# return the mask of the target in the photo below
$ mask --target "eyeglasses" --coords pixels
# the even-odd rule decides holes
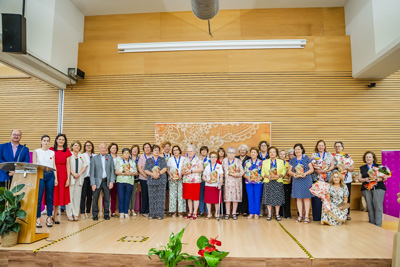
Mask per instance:
[[[19,137],[22,135],[20,134],[12,134],[12,136]]]

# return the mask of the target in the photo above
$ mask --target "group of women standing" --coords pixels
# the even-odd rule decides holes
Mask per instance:
[[[213,217],[237,220],[240,213],[251,219],[258,219],[266,213],[267,222],[274,217],[279,221],[283,218],[291,218],[290,202],[292,197],[296,199],[298,212],[296,222],[310,223],[309,211],[312,206],[313,220],[332,225],[339,225],[351,218],[347,203],[350,199],[352,177],[351,173],[354,169],[354,161],[348,166],[345,175],[337,171],[333,155],[326,150],[326,142],[319,140],[311,157],[307,156],[303,145],[299,143],[287,152],[269,145],[267,141],[261,141],[258,146],[249,148],[244,144],[239,147],[237,157],[235,148],[229,147],[226,152],[222,147],[210,154],[207,147],[202,147],[198,156],[194,146],[188,145],[184,151],[177,145],[173,146],[168,141],[159,146],[146,143],[142,146],[143,154],[139,156],[141,148],[137,145],[122,150],[122,155],[118,157],[118,145],[112,142],[108,147],[108,152],[114,160],[117,184],[111,191],[111,213],[115,218],[117,197],[120,218],[136,215],[135,210],[136,191],[139,183],[141,190],[141,215],[151,218],[163,219],[168,199],[168,211],[172,217],[184,217],[194,220],[207,211],[207,220]],[[49,227],[60,222],[53,215],[53,205],[57,212],[59,206],[66,205],[68,220],[76,220],[90,218],[92,191],[90,180],[90,162],[94,154],[93,142],[87,141],[82,148],[80,141],[73,141],[70,146],[71,150],[67,147],[67,137],[62,133],[55,138],[54,146],[50,147],[50,137],[45,134],[42,138],[42,147],[34,151],[33,162],[51,168],[55,168],[58,172],[45,171],[39,187],[39,197],[37,217],[37,227],[41,227],[41,204],[44,193],[47,207],[46,225]],[[362,189],[368,208],[370,222],[381,227],[383,199],[386,188],[383,181],[378,179],[376,186],[371,190]],[[323,207],[321,199],[313,196],[309,189],[322,176],[330,185],[329,194],[331,209]],[[377,164],[375,153],[368,151],[363,158],[366,165],[360,167],[359,180],[365,184],[369,182],[368,170]],[[322,158],[328,167],[323,169],[314,169],[311,158]],[[342,153],[345,145],[341,142],[335,142],[335,153]]]

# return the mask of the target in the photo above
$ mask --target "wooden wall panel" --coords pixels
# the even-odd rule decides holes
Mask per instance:
[[[208,35],[207,21],[198,20],[191,12],[158,13],[97,16],[85,17],[84,43],[80,44],[79,51],[78,66],[88,75],[154,74],[173,73],[255,72],[286,71],[351,71],[350,38],[345,35],[344,8],[305,8],[303,9],[266,9],[244,10],[222,10],[211,22],[213,38]],[[159,42],[185,41],[230,40],[261,39],[299,39],[304,37],[308,42],[305,49],[241,50],[133,53],[119,54],[117,48],[118,43]]]
[[[351,154],[358,167],[361,163],[361,157],[364,152],[371,149],[378,154],[384,149],[400,149],[400,73],[395,74],[382,81],[377,81],[377,88],[367,88],[369,81],[352,79],[350,72],[319,72],[219,73],[137,75],[89,76],[75,86],[73,90],[67,90],[65,96],[64,130],[70,139],[93,140],[96,146],[102,141],[119,143],[121,148],[146,142],[154,142],[154,124],[161,122],[210,122],[239,121],[272,122],[272,144],[288,150],[297,142],[303,142],[309,155],[318,139],[326,139],[329,151],[333,151],[333,142],[339,140],[345,142],[345,151]]]
[[[0,143],[9,142],[11,130],[16,128],[21,130],[23,134],[21,144],[26,144],[31,151],[40,147],[40,139],[42,135],[46,134],[50,135],[53,140],[57,133],[58,106],[59,94],[59,90],[53,86],[35,78],[20,78],[18,79],[0,79]]]

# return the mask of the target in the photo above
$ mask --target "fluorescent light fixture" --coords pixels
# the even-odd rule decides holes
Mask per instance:
[[[280,40],[238,40],[216,41],[199,41],[177,42],[165,42],[143,43],[118,44],[119,53],[140,52],[150,52],[173,51],[209,50],[223,50],[232,49],[236,50],[247,49],[270,49],[293,48],[303,48],[306,44],[306,39],[284,39]]]

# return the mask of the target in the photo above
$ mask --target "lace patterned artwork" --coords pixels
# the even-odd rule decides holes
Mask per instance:
[[[160,123],[155,125],[155,140],[156,144],[161,144],[165,141],[169,141],[174,145],[178,145],[184,150],[188,144],[192,144],[197,148],[197,152],[199,152],[200,147],[204,145],[208,147],[210,151],[217,151],[219,147],[224,147],[225,149],[231,146],[237,148],[242,144],[246,144],[249,148],[253,146],[257,146],[259,141],[264,140],[268,141],[270,144],[270,133],[271,127],[270,123],[222,122],[218,122],[214,123]]]

